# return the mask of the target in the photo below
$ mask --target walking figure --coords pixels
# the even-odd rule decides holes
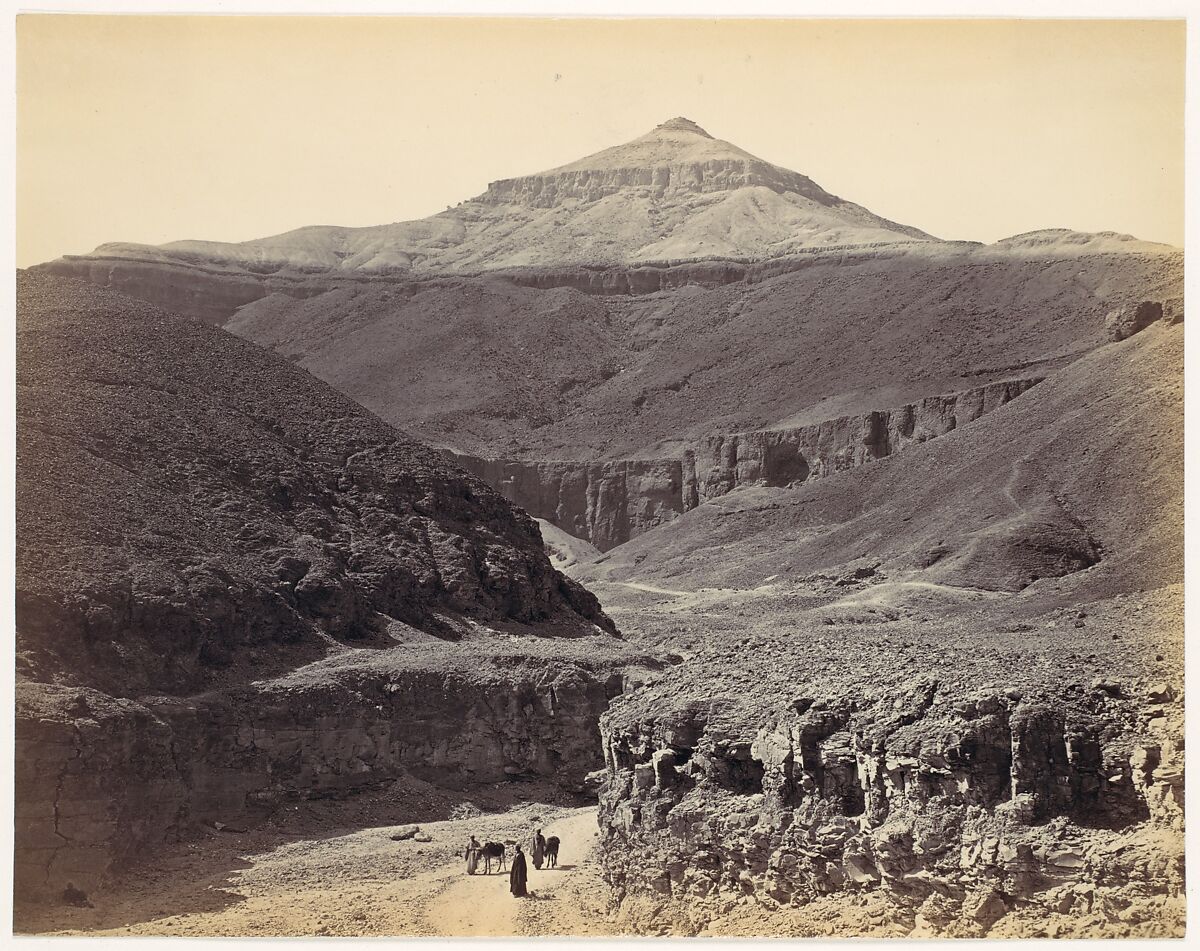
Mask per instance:
[[[511,861],[510,874],[510,891],[514,897],[527,897],[527,870],[525,856],[519,844],[515,847],[515,853]]]

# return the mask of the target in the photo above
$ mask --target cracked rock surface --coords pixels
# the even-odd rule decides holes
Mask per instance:
[[[822,602],[845,595],[847,588],[818,580],[745,591],[661,594],[601,592],[624,628],[637,628],[686,659],[617,699],[602,720],[605,765],[599,816],[613,916],[634,933],[898,936],[1171,936],[1183,930],[1183,743],[1181,586],[1092,602],[1085,611],[1052,608],[1032,597],[1017,609],[980,593],[931,620],[932,594],[914,612],[866,623],[812,624]],[[888,582],[866,577],[848,589],[864,595]],[[1083,614],[1087,639],[1073,624]],[[1095,669],[1111,672],[1095,684]]]

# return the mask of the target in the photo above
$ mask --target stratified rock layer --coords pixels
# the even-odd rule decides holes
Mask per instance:
[[[739,487],[754,485],[784,487],[854,468],[950,432],[1011,401],[1037,382],[1039,378],[1002,381],[959,393],[930,397],[898,408],[833,419],[814,425],[708,437],[681,452],[676,460],[626,460],[585,464],[562,461],[528,462],[455,455],[455,460],[536,517],[542,518],[606,551]]]
[[[89,893],[143,850],[185,835],[196,823],[237,825],[256,821],[282,804],[355,792],[408,773],[448,785],[548,777],[578,792],[588,771],[601,765],[595,725],[621,683],[616,657],[600,660],[512,657],[501,663],[484,661],[460,645],[409,652],[401,659],[372,656],[304,669],[277,681],[180,698],[119,699],[89,688],[24,683],[17,690],[16,787],[16,888],[22,898],[54,897],[69,885]]]
[[[661,920],[692,933],[748,899],[771,908],[801,906],[829,896],[883,895],[900,933],[974,936],[1048,926],[1058,915],[1094,921],[1095,933],[1172,934],[1180,917],[1183,886],[1181,707],[1169,703],[1148,721],[1131,704],[1093,694],[1039,698],[1016,691],[964,694],[929,677],[884,689],[865,689],[854,699],[799,694],[791,708],[757,730],[709,702],[637,721],[616,710],[603,721],[607,778],[600,797],[607,876],[623,916],[638,928]]]

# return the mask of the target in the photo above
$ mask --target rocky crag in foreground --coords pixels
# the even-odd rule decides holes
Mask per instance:
[[[693,933],[745,903],[776,910],[815,904],[797,932],[815,935],[880,927],[884,933],[953,936],[1056,934],[1171,934],[1182,919],[1183,857],[1180,846],[1183,818],[1182,710],[1166,683],[1146,685],[1141,696],[1124,697],[1118,684],[1067,685],[1059,696],[1039,696],[1016,687],[965,694],[927,677],[892,687],[859,691],[854,700],[798,694],[769,724],[752,732],[744,719],[705,703],[634,726],[619,716],[604,728],[608,781],[602,793],[602,823],[607,835],[608,877],[624,917],[643,929],[665,919]],[[821,922],[822,913],[855,911],[856,899],[879,899],[874,922]]]
[[[18,285],[16,888],[22,896],[56,896],[68,884],[88,892],[130,857],[203,821],[246,822],[286,800],[347,791],[412,770],[463,783],[541,776],[575,789],[599,758],[594,731],[630,657],[593,596],[549,566],[535,522],[433,450],[414,443],[301,370],[232,336],[77,282],[21,273]]]
[[[953,433],[872,464],[797,487],[738,489],[573,571],[601,583],[607,578],[644,592],[633,606],[605,598],[622,625],[687,658],[656,681],[621,697],[602,721],[607,762],[600,815],[616,912],[635,929],[770,935],[1162,936],[1183,934],[1183,331],[1145,306],[1113,339],[1011,402]]]

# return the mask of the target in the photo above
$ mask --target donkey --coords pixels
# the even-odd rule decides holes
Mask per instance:
[[[485,874],[490,874],[492,864],[493,860],[497,861],[501,872],[505,871],[506,867],[506,850],[504,844],[495,842],[486,842],[482,848],[482,852],[485,862]]]
[[[558,836],[551,836],[546,839],[546,856],[548,867],[553,868],[557,867],[558,863],[558,854],[560,842]]]

